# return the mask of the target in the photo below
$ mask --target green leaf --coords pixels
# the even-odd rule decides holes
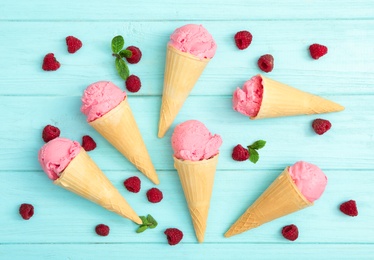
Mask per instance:
[[[136,231],[136,233],[141,233],[145,231],[147,228],[148,230],[148,226],[146,225],[141,225]]]
[[[119,54],[121,58],[131,58],[132,54],[133,53],[129,50],[128,50],[124,49],[126,50],[121,50],[119,53]]]
[[[129,70],[127,65],[125,61],[121,59],[117,58],[116,57],[115,63],[117,71],[120,77],[125,80],[129,77]]]
[[[147,225],[148,223],[148,221],[146,217],[144,216],[139,216],[139,217],[142,221],[143,225]]]
[[[124,46],[124,42],[125,44],[123,37],[121,35],[117,35],[119,36],[116,36],[112,39],[111,46],[113,53],[118,53]]]
[[[256,149],[256,150],[260,149],[264,147],[266,143],[267,142],[263,140],[259,140],[253,143],[253,144],[249,146],[249,148]]]
[[[150,228],[154,228],[157,227],[158,224],[156,220],[149,214],[147,217],[148,222],[152,225],[149,225]]]
[[[252,163],[256,163],[259,159],[259,155],[257,151],[255,149],[249,148],[249,159]]]

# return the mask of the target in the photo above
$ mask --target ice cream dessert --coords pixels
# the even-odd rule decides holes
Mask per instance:
[[[191,91],[204,70],[206,66],[215,54],[217,46],[212,36],[202,25],[192,24],[187,24],[177,29],[173,32],[167,45],[166,63],[164,77],[164,84],[160,114],[158,137],[163,137],[173,122]]]
[[[159,184],[159,180],[156,172],[132,112],[127,100],[126,93],[109,81],[99,81],[88,86],[84,92],[82,99],[81,111],[87,116],[87,122],[96,130],[110,143],[145,175],[155,184]]]
[[[230,237],[241,233],[276,219],[297,211],[309,206],[312,206],[314,201],[320,198],[327,184],[327,178],[320,168],[317,166],[303,161],[299,161],[292,166],[286,168],[261,195],[228,230],[225,234],[225,237]]]
[[[265,77],[261,75],[256,75],[249,80],[244,84],[242,89],[238,88],[234,91],[233,98],[233,109],[246,116],[250,117],[250,119],[256,119],[277,117],[310,114],[317,114],[342,111],[344,107],[336,103],[323,98],[297,89],[284,84]]]
[[[197,239],[200,243],[204,241],[205,230],[206,230],[208,214],[213,187],[215,173],[219,155],[219,148],[223,142],[219,135],[212,135],[203,123],[196,120],[189,120],[176,126],[171,138],[172,146],[174,153],[174,166],[177,170],[191,216]]]
[[[139,225],[143,222],[118,191],[80,145],[79,143],[65,138],[58,137],[46,143],[39,151],[38,156],[39,162],[42,168],[54,184],[62,187],[95,203],[105,208],[133,221]]]

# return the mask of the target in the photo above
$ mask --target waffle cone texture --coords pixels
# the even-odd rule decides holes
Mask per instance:
[[[129,219],[138,224],[142,224],[141,220],[135,212],[121,195],[118,191],[88,155],[83,148],[79,153],[69,164],[62,173],[60,177],[54,181],[54,184],[64,188],[103,207],[108,210],[114,212],[123,217]]]
[[[187,203],[192,220],[196,236],[199,243],[203,243],[207,224],[208,216],[214,181],[214,178],[219,155],[217,155],[207,160],[195,161],[181,160],[174,157],[174,166],[177,170],[184,193]]]
[[[160,113],[158,137],[162,138],[170,127],[200,76],[204,70],[210,59],[200,59],[188,53],[182,52],[168,44],[167,48],[166,61],[164,77],[164,85]]]
[[[287,167],[273,182],[263,193],[244,213],[229,229],[224,235],[226,237],[230,237],[244,232],[281,217],[313,205],[313,203],[309,202],[302,194],[294,183],[288,171],[289,167]]]
[[[130,107],[126,98],[123,102],[101,117],[88,123],[98,132],[135,166],[140,171],[154,183],[159,184],[158,176],[153,165],[150,157]]]

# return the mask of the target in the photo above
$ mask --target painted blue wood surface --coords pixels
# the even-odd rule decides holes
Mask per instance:
[[[0,237],[0,259],[274,259],[372,259],[374,252],[374,209],[372,205],[374,178],[373,148],[374,144],[374,2],[370,0],[350,1],[294,1],[255,1],[235,0],[228,3],[213,1],[157,1],[141,0],[132,2],[88,0],[80,1],[20,1],[2,0],[0,6],[1,63],[0,86],[1,123],[0,128],[0,222],[2,229]],[[218,46],[217,54],[209,64],[172,126],[189,119],[198,119],[205,123],[212,132],[220,134],[223,139],[204,244],[197,243],[180,183],[171,158],[170,130],[163,139],[157,139],[157,128],[161,97],[166,43],[171,32],[177,27],[190,22],[201,23],[213,34]],[[129,94],[129,102],[161,181],[159,188],[164,192],[164,200],[158,204],[150,204],[144,193],[154,185],[145,178],[125,159],[85,122],[85,118],[79,111],[82,92],[87,85],[98,80],[110,80],[124,89],[124,83],[116,74],[110,50],[111,37],[122,34],[127,45],[138,45],[144,54],[140,64],[130,66],[130,71],[141,77],[143,85],[139,93]],[[54,124],[60,128],[63,136],[80,141],[81,135],[90,134],[99,146],[89,154],[139,214],[152,214],[160,223],[156,229],[136,234],[136,225],[52,184],[42,171],[37,161],[37,151],[42,146],[41,131],[46,124]],[[344,105],[346,109],[339,113],[251,121],[231,109],[231,93],[259,71],[255,62],[265,52],[275,56],[275,68],[268,76],[306,91],[320,95]],[[283,169],[298,160],[305,160],[319,165],[328,176],[329,182],[324,195],[311,207],[231,238],[224,238],[223,233],[262,192]],[[239,143],[245,145],[259,139],[267,140],[267,146],[260,151],[261,157],[257,164],[235,162],[231,158],[232,147]],[[251,45],[246,51],[239,51],[233,43],[233,34],[244,29],[251,31],[254,37]],[[182,242],[173,248],[168,245],[163,231],[169,227],[178,227],[185,233]],[[42,59],[47,52],[54,52],[62,67],[57,72],[44,72],[41,68]],[[334,126],[324,136],[317,136],[311,128],[311,121],[318,117],[329,119]],[[329,46],[329,54],[317,61],[310,59],[307,47],[315,41]],[[360,216],[353,218],[344,215],[338,210],[339,204],[351,198],[357,201]],[[300,228],[300,238],[293,243],[286,240],[279,234],[282,226],[295,223]],[[142,179],[142,191],[137,194],[128,193],[121,183],[134,174]],[[73,34],[83,41],[83,48],[73,55],[67,53],[64,38]],[[26,201],[35,205],[35,216],[28,221],[22,220],[18,213],[18,206]],[[111,229],[109,237],[98,237],[93,228],[99,223],[107,223]]]

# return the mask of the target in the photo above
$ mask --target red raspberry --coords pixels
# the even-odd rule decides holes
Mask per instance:
[[[138,76],[134,75],[130,75],[127,79],[125,83],[126,85],[127,90],[134,93],[139,91],[141,87],[141,82]]]
[[[108,235],[110,230],[109,226],[108,226],[104,224],[100,224],[96,226],[95,229],[96,233],[101,236],[106,236]]]
[[[298,234],[299,234],[297,226],[293,224],[285,226],[282,229],[282,233],[283,237],[289,240],[294,241],[298,238]]]
[[[141,183],[140,179],[136,176],[134,176],[129,178],[124,181],[124,185],[128,191],[135,193],[137,193],[139,192],[141,187]]]
[[[340,211],[347,215],[354,217],[358,215],[358,212],[356,202],[355,200],[350,200],[345,202],[340,205]]]
[[[90,151],[95,149],[96,147],[96,142],[88,135],[86,135],[82,137],[82,147],[83,147],[85,151]]]
[[[73,36],[70,36],[66,37],[66,43],[68,48],[68,52],[70,53],[74,53],[79,50],[82,46],[82,42],[77,38]]]
[[[34,209],[33,205],[25,203],[23,205],[22,203],[19,209],[19,212],[21,216],[24,220],[29,220],[34,214]]]
[[[60,132],[59,128],[56,127],[51,125],[46,125],[48,126],[45,126],[42,133],[42,137],[45,142],[49,142],[49,141],[54,139],[60,136]]]
[[[262,56],[258,59],[258,67],[263,71],[267,73],[272,71],[274,66],[274,59],[272,55],[270,54],[266,54]]]
[[[321,135],[328,131],[331,127],[332,126],[330,122],[328,120],[322,119],[316,119],[312,122],[312,126],[315,132],[319,135]]]
[[[139,62],[142,56],[142,53],[138,47],[134,46],[130,46],[126,48],[126,50],[130,50],[132,52],[132,56],[128,58],[125,59],[131,64],[135,64]]]
[[[152,189],[148,190],[146,194],[149,202],[153,203],[157,203],[159,202],[163,199],[163,195],[162,193],[159,189],[155,188],[150,188]]]
[[[243,161],[248,160],[249,156],[249,152],[248,149],[245,148],[239,144],[238,145],[234,147],[232,154],[232,158],[237,161]]]
[[[43,62],[42,69],[46,71],[55,71],[60,68],[60,64],[55,58],[53,53],[49,53],[44,57]]]
[[[326,46],[318,44],[315,43],[315,44],[310,45],[309,48],[310,54],[312,58],[316,60],[328,53],[328,48]]]
[[[247,31],[240,31],[236,33],[234,37],[236,45],[240,50],[246,49],[251,43],[253,38],[251,33]]]
[[[176,228],[169,228],[164,231],[164,234],[167,236],[168,244],[173,246],[174,245],[178,244],[182,239],[183,237],[183,232]]]

